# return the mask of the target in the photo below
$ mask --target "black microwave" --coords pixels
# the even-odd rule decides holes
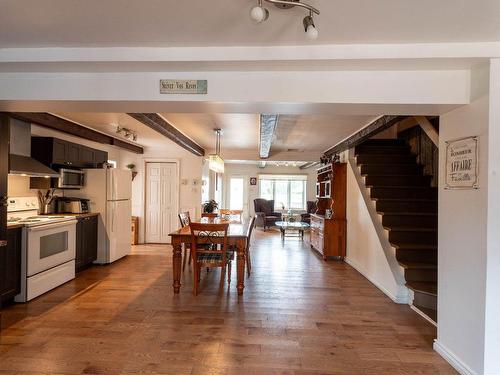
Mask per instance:
[[[58,179],[57,187],[63,189],[79,189],[84,187],[85,179],[85,175],[83,171],[79,170],[71,169],[66,169],[62,168],[58,170],[60,175]]]

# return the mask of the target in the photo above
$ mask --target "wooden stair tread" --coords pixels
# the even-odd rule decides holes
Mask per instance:
[[[378,185],[375,187],[379,188],[390,189],[431,189],[436,191],[437,193],[437,189],[436,187],[428,186],[403,186],[385,185]]]
[[[386,212],[382,212],[382,211],[378,214],[385,216],[431,216],[435,216],[439,215],[437,213],[429,212],[420,212],[422,211],[416,212],[407,211],[401,212],[394,211]]]
[[[368,177],[417,177],[415,176],[422,177],[426,177],[430,178],[432,176],[427,175],[423,175],[407,174],[371,174],[373,173],[367,174],[365,173],[360,175],[364,177],[370,176]],[[380,187],[380,185],[376,186],[379,187]]]
[[[404,249],[425,250],[436,250],[436,252],[438,248],[437,245],[425,244],[402,243],[397,244],[391,242],[391,246],[395,247],[395,248],[404,250]]]
[[[403,268],[408,269],[437,269],[437,264],[433,263],[413,262],[399,262],[399,263]]]
[[[414,304],[413,306],[418,310],[425,315],[430,319],[437,325],[437,312],[436,310],[424,307]]]
[[[423,282],[411,281],[407,281],[406,284],[407,287],[417,292],[423,293],[435,296],[437,296],[437,283],[433,282]]]
[[[411,226],[406,226],[394,227],[384,226],[384,229],[391,231],[405,231],[424,232],[437,232],[437,228],[435,227],[427,227],[417,226],[419,227]]]
[[[433,198],[380,198],[374,197],[376,198],[371,198],[371,200],[376,201],[401,201],[408,202],[412,201],[412,202],[416,201],[421,202],[429,202],[427,201],[437,202],[437,199]]]

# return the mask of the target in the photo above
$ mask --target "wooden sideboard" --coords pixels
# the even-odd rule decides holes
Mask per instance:
[[[311,226],[310,235],[311,247],[319,252],[325,261],[329,258],[338,258],[343,259],[346,254],[346,200],[347,178],[347,163],[334,163],[318,169],[317,209],[316,213],[311,214]],[[331,218],[326,218],[325,215],[328,209],[332,212]]]

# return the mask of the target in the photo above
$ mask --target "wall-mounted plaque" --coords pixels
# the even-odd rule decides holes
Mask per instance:
[[[445,182],[445,189],[475,189],[479,188],[478,173],[478,137],[468,137],[446,142],[446,159]]]
[[[207,87],[208,85],[207,80],[181,80],[162,79],[160,82],[160,93],[163,94],[207,94]]]
[[[255,177],[251,177],[250,180],[250,185],[254,186],[257,185],[257,178]]]

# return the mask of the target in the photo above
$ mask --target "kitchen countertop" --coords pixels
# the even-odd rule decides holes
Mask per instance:
[[[69,213],[53,214],[50,215],[54,216],[60,215],[65,216],[74,216],[77,218],[83,218],[88,217],[97,216],[100,214],[97,212],[91,212],[87,213]]]
[[[11,229],[22,228],[24,224],[14,223],[8,223],[7,225],[7,229]]]

